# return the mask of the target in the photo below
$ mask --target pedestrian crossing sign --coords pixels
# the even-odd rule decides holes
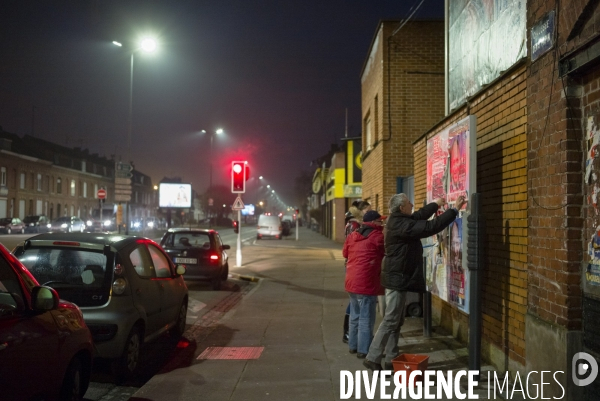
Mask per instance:
[[[239,195],[234,202],[232,208],[232,210],[242,210],[246,207],[245,206]]]

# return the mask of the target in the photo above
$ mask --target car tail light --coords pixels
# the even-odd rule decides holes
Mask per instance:
[[[127,281],[123,278],[118,278],[113,282],[112,287],[113,293],[117,295],[120,295],[124,293],[127,285]]]
[[[211,254],[210,257],[211,260],[218,260],[219,258],[217,254]]]

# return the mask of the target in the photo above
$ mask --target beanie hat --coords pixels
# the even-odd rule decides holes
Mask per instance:
[[[385,218],[381,216],[377,211],[373,210],[370,210],[366,212],[363,217],[363,222],[371,222],[377,220],[379,220]]]

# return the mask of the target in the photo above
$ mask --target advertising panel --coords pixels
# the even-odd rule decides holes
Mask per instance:
[[[448,67],[448,102],[450,111],[462,105],[468,97],[473,95],[484,86],[492,81],[522,58],[527,56],[526,7],[526,0],[454,0],[448,2],[448,10],[447,15],[449,28],[447,33],[448,49],[447,61]]]
[[[190,208],[192,195],[191,184],[177,183],[160,183],[159,188],[159,207],[170,208]]]
[[[469,195],[476,186],[476,151],[475,116],[469,116],[427,140],[427,203],[432,202],[439,198],[445,198],[448,204],[437,212],[441,214],[449,207],[453,207],[458,197],[462,195],[469,199]],[[425,240],[424,253],[426,260],[426,280],[429,291],[449,303],[468,313],[468,272],[466,267],[467,217],[469,210],[469,202],[459,213],[458,218],[446,229],[432,238]]]

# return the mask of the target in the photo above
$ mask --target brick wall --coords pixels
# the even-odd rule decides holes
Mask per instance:
[[[582,173],[583,148],[582,143],[581,120],[570,124],[569,118],[581,119],[580,100],[578,96],[572,96],[567,101],[565,85],[576,91],[580,90],[576,82],[566,77],[564,81],[558,76],[558,59],[560,55],[572,50],[587,39],[580,35],[570,42],[565,41],[587,2],[583,1],[572,1],[562,5],[558,13],[558,30],[557,48],[547,53],[531,64],[529,71],[528,110],[529,117],[528,134],[530,206],[529,221],[531,238],[529,263],[529,311],[544,321],[571,329],[579,329],[581,325],[581,292],[580,279],[584,245],[582,241],[582,229],[584,222],[581,209],[583,202]],[[528,25],[532,25],[549,11],[556,8],[556,3],[537,0],[531,2],[528,11]],[[587,88],[588,93],[594,92],[593,78]],[[569,104],[573,107],[571,116],[568,110]]]
[[[509,368],[497,355],[505,355],[519,366],[525,366],[525,314],[527,310],[527,254],[528,250],[527,209],[527,168],[526,65],[520,64],[495,81],[477,95],[464,107],[457,110],[414,144],[415,164],[415,205],[421,206],[426,198],[426,140],[468,115],[477,115],[477,192],[482,194],[482,210],[486,220],[486,259],[483,286],[483,325],[482,352],[485,359],[504,369]],[[453,332],[456,337],[466,339],[468,316],[436,298],[438,324]]]
[[[372,136],[374,140],[372,151],[368,152],[365,135],[363,135],[363,197],[374,204],[378,198],[378,209],[386,214],[388,199],[396,193],[398,177],[413,176],[413,159],[412,142],[441,119],[444,113],[444,21],[416,21],[408,23],[389,40],[388,39],[400,24],[398,22],[383,21],[369,56],[371,61],[366,64],[362,79],[362,106],[363,124],[368,114],[372,117],[377,113],[374,126],[377,130]]]

